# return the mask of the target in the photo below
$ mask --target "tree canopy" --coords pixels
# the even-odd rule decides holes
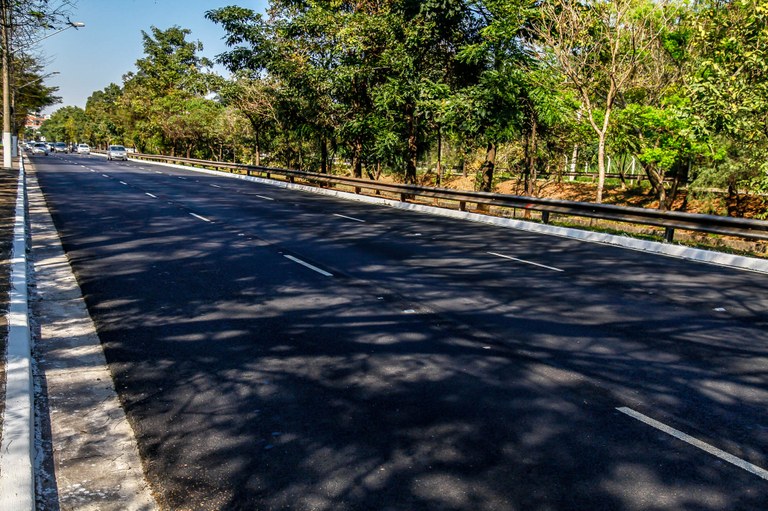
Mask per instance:
[[[82,133],[93,143],[123,142],[140,150],[272,164],[323,172],[348,172],[354,176],[375,178],[385,170],[412,184],[426,171],[476,173],[478,190],[492,190],[499,171],[522,180],[526,194],[537,194],[537,176],[562,176],[586,166],[598,169],[596,201],[603,201],[603,186],[612,166],[624,161],[645,175],[660,208],[672,208],[683,185],[727,188],[735,195],[768,190],[768,73],[766,47],[768,4],[763,0],[707,0],[689,3],[681,0],[544,0],[534,3],[517,0],[302,0],[272,0],[264,15],[239,5],[210,10],[205,17],[222,28],[228,50],[214,58],[232,74],[218,77],[190,32],[180,27],[143,31],[144,55],[120,83],[95,92],[88,101]]]

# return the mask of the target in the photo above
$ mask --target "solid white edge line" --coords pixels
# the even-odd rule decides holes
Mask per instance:
[[[157,199],[156,198],[158,197],[150,193],[146,192],[145,192],[145,195],[149,196],[149,197]]]
[[[768,480],[768,471],[711,445],[676,429],[666,425],[628,407],[617,407],[616,410],[635,419],[685,442],[738,467],[755,475],[763,479]]]
[[[213,221],[202,216],[198,215],[194,213],[188,213],[192,216],[206,222],[210,223]]]
[[[3,426],[2,443],[0,447],[0,509],[34,510],[34,480],[33,449],[34,423],[31,360],[31,337],[30,333],[27,278],[25,203],[25,175],[23,163],[20,159],[19,179],[14,226],[14,238],[11,259],[11,287],[9,293],[9,306],[7,315],[8,333],[6,364],[6,387],[5,404],[2,422]]]
[[[284,257],[308,268],[327,277],[331,277],[334,275],[308,263],[290,255],[284,255]]]
[[[362,223],[366,223],[366,221],[361,219],[359,219],[352,217],[344,215],[338,214],[333,214],[333,216],[337,216],[338,217],[347,219]]]
[[[517,258],[497,253],[493,252],[487,252],[488,254],[499,257],[511,260],[518,262],[535,266],[559,272],[564,272],[565,270],[558,268],[545,265],[538,263]]]

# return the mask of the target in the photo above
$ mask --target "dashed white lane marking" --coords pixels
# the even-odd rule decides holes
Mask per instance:
[[[162,174],[164,173],[159,171],[153,171],[157,174],[163,175]]]
[[[768,480],[768,471],[711,445],[676,429],[666,425],[634,410],[627,407],[618,407],[616,410],[687,443],[755,475],[763,479]]]
[[[216,188],[221,188],[221,186],[213,184],[212,184],[209,186]]]
[[[339,214],[333,214],[334,216],[351,220],[362,223],[366,223],[366,221],[364,220],[352,217]]]
[[[127,183],[123,181],[119,181],[122,185],[126,185],[127,187]]]
[[[487,252],[488,254],[502,258],[510,260],[543,268],[548,269],[553,271],[562,272],[566,270],[558,268],[541,264],[534,262],[521,259],[501,254],[493,252]]]
[[[156,198],[158,197],[150,193],[146,192],[145,192],[145,195],[149,196],[149,197],[157,199]]]
[[[206,222],[210,223],[212,222],[211,220],[204,217],[196,214],[194,213],[188,213],[192,216]]]
[[[267,196],[259,195],[254,195],[257,197],[266,200],[273,201],[276,199]]]
[[[187,180],[187,178],[179,176],[178,177],[177,175],[178,179],[184,180]]]
[[[91,171],[89,172],[95,173],[96,171],[92,169],[88,169]]]
[[[327,277],[332,277],[332,274],[310,264],[295,257],[288,255],[283,256],[287,258],[318,273]]]
[[[103,177],[107,178],[111,177],[109,175],[103,174],[102,175]]]

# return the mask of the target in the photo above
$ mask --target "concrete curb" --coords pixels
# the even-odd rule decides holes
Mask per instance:
[[[11,278],[10,303],[8,316],[9,332],[8,339],[6,401],[3,423],[2,444],[0,448],[0,510],[33,510],[35,506],[34,477],[34,423],[31,360],[31,344],[27,282],[27,261],[25,183],[24,160],[20,160],[20,169],[11,264]]]
[[[359,195],[353,193],[294,184],[249,176],[228,173],[180,165],[134,159],[132,161],[141,163],[159,165],[218,176],[244,180],[289,189],[302,191],[373,204],[390,206],[394,208],[509,228],[525,231],[574,239],[586,242],[603,244],[660,255],[761,273],[768,273],[768,259],[764,259],[716,252],[678,245],[644,240],[628,237],[561,227],[520,220],[503,218],[418,204],[408,203],[383,198]]]

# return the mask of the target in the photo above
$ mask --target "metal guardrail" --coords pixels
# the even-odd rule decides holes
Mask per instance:
[[[418,197],[426,197],[457,202],[459,210],[465,211],[468,203],[486,206],[521,209],[540,212],[542,223],[549,223],[551,214],[599,219],[665,228],[664,240],[673,242],[675,230],[683,230],[733,236],[750,239],[768,240],[768,221],[638,208],[492,193],[459,190],[411,185],[382,183],[375,181],[293,170],[177,157],[131,153],[129,157],[142,160],[181,164],[269,178],[273,175],[283,176],[291,183],[298,179],[314,184],[351,186],[356,194],[368,189],[377,193],[386,192],[394,194],[403,202]]]

